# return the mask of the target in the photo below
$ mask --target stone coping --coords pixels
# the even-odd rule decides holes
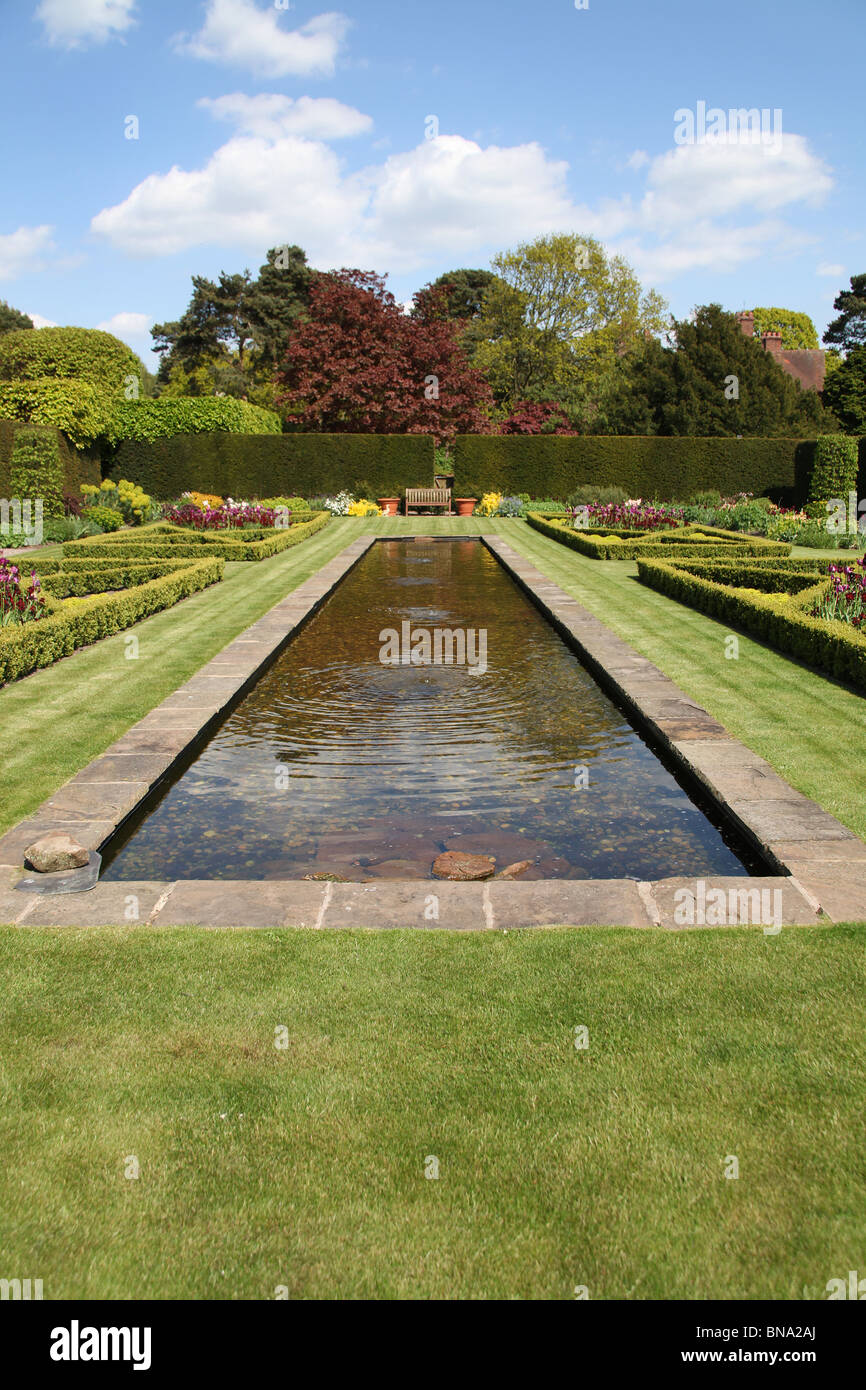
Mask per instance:
[[[681,926],[684,894],[770,892],[786,925],[815,923],[822,911],[833,920],[866,920],[866,845],[813,802],[795,790],[651,664],[493,532],[478,536],[571,646],[599,682],[686,776],[696,782],[780,876],[661,880],[654,883],[618,880],[451,883],[432,880],[325,884],[291,880],[100,883],[90,892],[59,897],[29,894],[16,887],[25,846],[49,830],[65,830],[91,850],[99,850],[192,749],[199,746],[371,546],[389,536],[360,536],[266,613],[16,827],[0,837],[0,919],[28,925],[102,925],[128,921],[209,926],[413,926],[462,930],[547,925]],[[418,540],[450,540],[459,536],[417,534]]]

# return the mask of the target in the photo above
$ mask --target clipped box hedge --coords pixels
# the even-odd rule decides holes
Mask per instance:
[[[800,584],[797,573],[780,566],[776,573],[776,592],[757,592],[757,586],[749,582],[753,574],[747,565],[739,575],[734,572],[723,583],[706,575],[698,564],[677,559],[637,559],[640,580],[665,595],[742,630],[783,653],[866,691],[866,636],[844,622],[813,617],[807,610],[828,587],[829,575],[816,582],[815,572],[808,574],[809,583]]]
[[[70,598],[59,604],[49,597],[49,614],[33,622],[0,629],[0,685],[19,678],[70,654],[75,650],[126,629],[144,618],[170,607],[182,599],[221,580],[225,562],[218,556],[209,556],[163,576],[122,591]]]
[[[194,558],[139,560],[126,561],[120,558],[113,562],[81,561],[56,562],[56,566],[48,569],[36,559],[35,566],[44,592],[60,599],[134,587],[158,578],[184,570],[198,561]]]
[[[78,496],[82,483],[99,485],[101,478],[100,453],[94,448],[79,449],[72,445],[62,431],[51,426],[55,433],[63,471],[63,487],[66,492]],[[30,428],[24,421],[0,418],[0,498],[10,499],[13,495],[10,475],[11,461],[17,435],[23,429]]]
[[[406,487],[432,487],[434,472],[434,445],[431,435],[318,434],[246,435],[222,433],[184,434],[147,443],[128,439],[120,444],[111,470],[112,476],[137,482],[151,496],[161,500],[178,497],[186,490],[242,499],[259,497],[331,495],[345,489],[370,497],[401,496]]]
[[[64,543],[63,554],[71,559],[86,557],[98,558],[148,559],[192,557],[216,555],[230,561],[258,561],[266,559],[306,540],[327,525],[331,519],[330,512],[312,513],[312,519],[286,528],[252,527],[245,531],[219,532],[200,532],[163,523],[138,529]]]
[[[760,556],[765,555],[790,555],[791,543],[751,537],[741,533],[703,528],[684,528],[678,531],[656,532],[600,529],[597,534],[585,529],[574,529],[573,523],[544,517],[531,512],[526,519],[534,529],[590,558],[604,560],[632,560],[642,556],[675,552],[680,557],[708,557],[730,555]]]
[[[454,458],[456,496],[499,490],[511,495],[527,492],[536,497],[565,498],[580,484],[609,485],[625,488],[631,496],[687,499],[699,490],[714,488],[729,496],[745,490],[760,496],[771,490],[793,501],[806,498],[816,442],[807,440],[755,437],[563,436],[470,436],[457,437]]]

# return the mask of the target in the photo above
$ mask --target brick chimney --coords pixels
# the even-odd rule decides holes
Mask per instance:
[[[782,334],[776,331],[768,331],[763,334],[762,340],[765,351],[778,360],[781,358],[782,346]]]
[[[754,336],[754,315],[753,311],[742,311],[737,316],[741,330],[743,335],[750,338]]]

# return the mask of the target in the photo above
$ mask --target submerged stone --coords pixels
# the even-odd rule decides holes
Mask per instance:
[[[495,868],[495,861],[488,856],[467,854],[459,851],[448,851],[439,855],[433,863],[432,872],[438,878],[456,881],[476,881],[492,878]]]

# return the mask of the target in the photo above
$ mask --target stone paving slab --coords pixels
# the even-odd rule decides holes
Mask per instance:
[[[183,880],[175,883],[167,900],[154,919],[157,926],[178,925],[233,928],[238,927],[261,928],[287,926],[314,927],[318,925],[326,890],[331,885],[298,881],[273,881]]]
[[[321,926],[328,928],[403,928],[458,930],[480,930],[488,926],[484,908],[484,884],[426,880],[416,881],[380,881],[374,884],[330,884]]]
[[[796,881],[809,893],[820,902],[822,909],[833,922],[866,922],[866,873],[854,873],[846,865],[792,860],[790,866]]]
[[[661,927],[678,930],[710,926],[736,926],[749,925],[773,928],[777,926],[814,925],[820,920],[816,905],[791,878],[786,876],[738,877],[709,876],[703,879],[675,878],[657,881],[651,885],[654,900],[658,908]],[[713,917],[719,902],[708,895],[720,889],[725,897],[721,922]]]
[[[71,835],[88,849],[98,850],[115,828],[115,821],[80,821],[66,819],[60,816],[35,816],[10,829],[0,839],[0,865],[22,866],[24,850],[37,839],[52,830],[61,830]]]
[[[69,782],[43,804],[41,811],[47,818],[55,817],[69,821],[83,821],[106,820],[118,824],[149,791],[148,781],[128,781],[115,782]]]
[[[17,925],[57,927],[89,927],[146,924],[156,908],[166,885],[158,883],[135,881],[124,883],[98,883],[91,891],[63,896],[38,896],[17,891],[12,896],[27,904],[26,910],[17,919]]]
[[[88,783],[143,782],[152,786],[176,760],[173,752],[152,753],[106,754],[90,763],[85,769],[75,775],[66,786],[70,787]]]
[[[653,915],[635,880],[545,880],[526,882],[492,881],[487,885],[491,916],[487,926],[498,929],[517,928],[538,925],[574,926],[611,925],[646,927],[653,925]]]

